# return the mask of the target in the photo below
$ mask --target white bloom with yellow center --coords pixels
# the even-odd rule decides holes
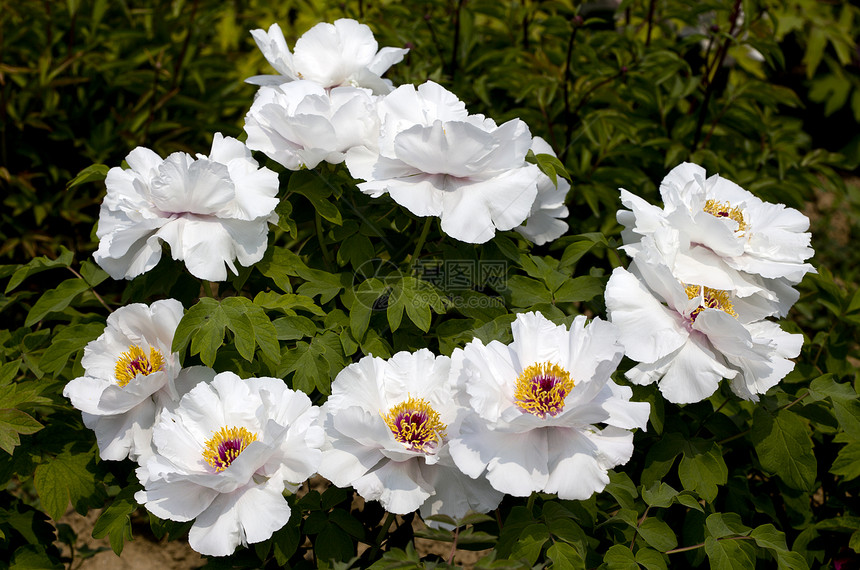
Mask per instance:
[[[262,53],[279,75],[267,75],[250,77],[246,82],[259,85],[275,85],[302,79],[312,81],[325,88],[344,86],[365,87],[378,94],[389,93],[392,88],[392,81],[380,78],[392,65],[402,60],[409,49],[386,47],[380,50],[371,30],[368,26],[351,19],[340,19],[332,23],[320,23],[311,28],[296,41],[293,53],[289,50],[282,31],[277,23],[271,25],[267,32],[261,29],[252,30],[251,34]]]
[[[779,382],[795,365],[788,359],[798,356],[802,343],[802,335],[787,333],[774,323],[762,320],[769,312],[757,297],[742,298],[731,292],[681,280],[668,266],[661,251],[649,237],[644,237],[629,270],[615,268],[606,288],[605,297],[609,318],[618,328],[626,356],[640,363],[627,372],[627,378],[638,384],[650,384],[656,381],[663,396],[672,403],[691,403],[700,401],[714,394],[723,378],[729,378],[731,389],[741,398],[753,400]]]
[[[608,469],[627,462],[633,453],[633,428],[646,428],[650,404],[630,401],[632,389],[618,385],[610,378],[623,354],[614,325],[598,319],[587,324],[584,316],[576,317],[570,327],[556,325],[538,313],[522,313],[512,324],[513,342],[507,345],[494,341],[484,345],[478,338],[453,354],[453,372],[472,409],[463,415],[457,434],[451,438],[450,448],[455,464],[473,479],[485,475],[495,489],[516,496],[526,496],[536,491],[556,494],[563,499],[586,499],[609,483]]]
[[[353,486],[365,500],[379,500],[384,508],[391,513],[406,514],[419,509],[423,517],[442,514],[458,519],[470,511],[486,512],[499,505],[502,495],[482,480],[474,481],[457,470],[448,452],[448,439],[454,435],[459,407],[449,378],[450,358],[443,356],[435,356],[426,348],[413,353],[400,352],[388,360],[368,356],[342,370],[332,384],[332,394],[324,405],[324,423],[327,439],[319,472],[339,487]]]
[[[717,175],[706,178],[704,168],[691,163],[683,163],[669,172],[659,187],[664,203],[663,209],[652,205],[622,189],[621,194],[622,203],[629,209],[618,211],[618,220],[626,227],[622,234],[627,251],[635,257],[641,238],[667,228],[677,233],[681,246],[677,255],[669,264],[673,272],[688,281],[701,283],[725,290],[731,289],[741,296],[751,294],[726,283],[737,279],[740,273],[748,275],[745,285],[757,287],[760,293],[775,299],[773,315],[784,316],[799,295],[790,287],[798,283],[806,273],[816,271],[805,261],[815,253],[810,247],[809,220],[805,215],[784,205],[765,202],[734,183]]]
[[[162,242],[169,244],[173,259],[182,260],[196,278],[223,282],[227,277],[227,268],[238,275],[234,260],[247,267],[261,259],[267,247],[268,223],[278,221],[273,209],[277,206],[278,178],[276,173],[266,168],[259,168],[245,144],[216,132],[209,156],[199,155],[195,158],[183,152],[176,152],[163,159],[147,148],[137,147],[126,158],[130,169],[112,168],[106,178],[107,194],[101,207],[98,227],[99,247],[93,256],[97,263],[115,279],[132,278],[152,269],[161,258]]]
[[[171,352],[171,346],[176,328],[185,311],[178,301],[169,299],[157,301],[150,306],[143,304],[133,304],[122,307],[108,316],[104,333],[85,347],[82,363],[84,376],[71,380],[65,387],[63,393],[82,412],[84,424],[95,432],[102,459],[119,460],[129,457],[134,460],[147,456],[150,452],[151,429],[160,409],[169,403],[178,400],[182,392],[208,376],[203,368],[185,370],[180,376],[180,365],[176,354]]]
[[[189,543],[195,551],[212,556],[227,556],[239,546],[264,541],[289,521],[290,508],[282,493],[294,491],[317,470],[324,433],[317,423],[319,411],[305,394],[288,389],[282,380],[274,378],[241,379],[231,371],[217,374],[211,382],[198,384],[183,397],[175,408],[163,412],[153,431],[154,454],[137,469],[137,476],[144,488],[134,498],[157,517],[183,522],[195,519],[189,533]]]

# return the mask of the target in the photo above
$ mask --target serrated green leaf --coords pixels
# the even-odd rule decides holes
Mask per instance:
[[[860,440],[860,397],[850,384],[835,382],[833,374],[827,374],[811,380],[809,388],[810,395],[817,400],[829,398],[833,405],[833,411],[841,428],[851,435],[856,439]]]
[[[789,410],[782,410],[774,416],[759,406],[754,413],[752,431],[751,435],[757,455],[762,466],[767,472],[777,475],[790,487],[800,490],[811,490],[815,481],[817,470],[817,463],[814,453],[809,427],[801,417]]]
[[[73,278],[64,281],[56,288],[48,290],[38,299],[29,312],[25,321],[25,326],[29,327],[41,320],[50,313],[64,310],[79,295],[90,288],[86,281],[80,278]]]
[[[15,447],[21,444],[19,434],[28,435],[36,432],[45,427],[27,413],[17,409],[11,408],[0,408],[0,447],[5,451],[11,455]]]
[[[89,466],[94,462],[94,455],[90,453],[74,453],[70,451],[64,451],[53,458],[49,461],[39,464],[35,471],[34,483],[45,512],[56,521],[64,514],[70,503],[75,506],[79,501],[95,494],[98,483],[95,474],[95,470]]]

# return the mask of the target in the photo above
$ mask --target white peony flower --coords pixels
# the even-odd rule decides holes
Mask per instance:
[[[756,297],[742,298],[732,292],[681,280],[664,261],[663,255],[650,237],[641,241],[642,248],[631,264],[631,271],[616,267],[606,287],[605,298],[609,318],[618,328],[626,356],[640,363],[628,372],[626,377],[638,384],[649,384],[656,381],[663,396],[672,403],[691,403],[701,401],[715,392],[721,379],[729,377],[732,390],[741,398],[757,401],[758,396],[779,382],[795,365],[789,359],[799,355],[803,335],[785,333],[774,323],[761,320],[769,311]]]
[[[443,232],[459,240],[471,243],[483,243],[492,238],[496,230],[510,230],[522,224],[530,214],[537,195],[537,185],[541,174],[537,166],[525,163],[525,157],[532,143],[528,126],[517,118],[497,127],[495,122],[480,115],[469,115],[456,96],[433,82],[426,82],[418,87],[402,85],[377,103],[381,126],[377,149],[358,147],[347,153],[346,163],[353,177],[366,180],[357,187],[375,198],[387,193],[399,204],[418,216],[439,216]]]
[[[369,27],[351,19],[338,19],[333,24],[325,23],[317,24],[296,41],[293,54],[289,51],[282,31],[277,23],[271,25],[267,33],[261,29],[252,30],[251,34],[264,56],[280,75],[267,75],[250,77],[246,82],[258,85],[274,85],[303,79],[315,82],[325,88],[344,86],[366,87],[378,95],[392,91],[392,82],[381,77],[390,66],[402,60],[409,49],[386,47],[380,50]]]
[[[679,233],[682,246],[670,269],[687,280],[722,289],[729,288],[715,281],[728,279],[726,268],[754,276],[760,289],[779,299],[777,315],[784,316],[798,295],[790,286],[799,282],[807,272],[816,270],[804,261],[814,254],[810,246],[809,219],[796,210],[783,205],[764,202],[736,184],[716,175],[706,178],[704,169],[695,164],[683,163],[672,170],[661,183],[660,190],[665,206],[661,209],[621,189],[622,204],[631,209],[618,211],[618,219],[625,227],[622,236],[634,256],[642,236],[651,236],[660,229],[670,228]],[[707,284],[697,279],[711,279]]]
[[[470,477],[479,477],[483,472],[495,489],[516,496],[527,496],[536,491],[554,493],[563,499],[585,500],[609,483],[608,469],[627,462],[633,453],[633,428],[645,428],[650,410],[649,403],[630,402],[632,389],[618,385],[610,378],[623,354],[614,325],[597,319],[587,325],[585,316],[577,316],[569,329],[554,324],[538,313],[518,314],[512,326],[513,342],[507,346],[495,340],[485,345],[477,338],[452,355],[454,372],[473,410],[464,417],[458,434],[452,437],[450,447],[455,464]]]
[[[200,383],[184,396],[175,409],[164,411],[153,431],[155,454],[138,468],[137,475],[145,489],[136,493],[134,498],[159,518],[181,521],[196,519],[189,532],[189,543],[195,551],[212,556],[227,556],[239,546],[266,540],[290,520],[290,508],[283,495],[284,491],[295,492],[300,484],[317,470],[323,438],[322,429],[316,424],[319,411],[305,394],[288,389],[282,380],[274,378],[251,378],[244,381],[230,371],[215,376],[211,383]]]
[[[315,168],[322,160],[336,165],[344,160],[346,151],[354,147],[367,144],[377,137],[379,126],[375,100],[368,90],[352,87],[338,87],[328,90],[311,81],[296,81],[275,86],[261,87],[247,115],[244,129],[248,133],[247,144],[249,148],[261,151],[269,157],[289,169]]]
[[[419,509],[422,516],[442,514],[458,519],[471,511],[486,512],[498,506],[502,496],[484,481],[471,479],[457,470],[448,452],[448,439],[453,436],[459,408],[449,379],[450,359],[444,356],[435,356],[425,348],[414,353],[400,352],[388,360],[368,356],[342,370],[332,384],[332,394],[323,406],[326,441],[319,473],[340,487],[352,486],[365,500],[379,500],[384,508],[391,513],[406,514]]]
[[[276,173],[266,168],[260,168],[245,145],[235,139],[215,133],[210,156],[198,155],[197,159],[179,151],[163,159],[149,149],[138,147],[125,158],[131,169],[112,168],[106,177],[107,194],[101,207],[97,235],[101,241],[94,257],[97,263],[115,279],[132,278],[153,268],[160,260],[163,241],[170,245],[173,259],[184,260],[189,272],[201,279],[223,282],[227,277],[226,267],[238,274],[233,259],[246,266],[261,260],[267,245],[268,222],[278,220],[274,210],[277,204],[278,178]]]
[[[170,351],[175,330],[184,313],[182,305],[175,299],[155,301],[151,306],[140,304],[126,305],[108,316],[104,333],[85,347],[82,363],[84,376],[71,380],[64,388],[63,395],[71,400],[73,406],[82,411],[84,424],[95,432],[101,459],[121,460],[127,457],[141,461],[151,454],[150,444],[152,427],[162,408],[178,400],[180,396],[198,382],[210,379],[211,375],[204,366],[181,370],[177,354]]]
[[[538,178],[537,196],[526,221],[514,229],[519,233],[537,245],[541,245],[559,238],[568,231],[569,225],[563,220],[570,214],[565,204],[566,194],[570,189],[570,183],[562,177],[557,177],[557,185],[547,176],[543,174]],[[551,146],[543,139],[539,137],[534,137],[531,149],[536,154],[548,154],[556,156]]]

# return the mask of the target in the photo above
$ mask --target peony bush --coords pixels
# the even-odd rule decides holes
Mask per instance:
[[[1,311],[18,320],[5,333],[0,372],[0,445],[7,456],[0,542],[10,568],[62,567],[88,555],[60,517],[101,508],[92,536],[107,537],[116,556],[140,530],[185,541],[213,567],[424,567],[460,564],[464,551],[480,551],[467,563],[477,568],[851,567],[860,552],[860,519],[855,514],[858,425],[856,273],[833,276],[854,254],[839,252],[813,201],[827,192],[857,206],[841,175],[852,168],[849,144],[841,155],[813,149],[800,121],[783,114],[799,97],[773,79],[787,48],[781,5],[627,3],[618,9],[547,1],[508,6],[427,1],[423,19],[404,7],[359,4],[334,19],[293,12],[244,29],[237,61],[208,61],[228,74],[181,72],[193,32],[189,27],[163,100],[153,99],[135,143],[114,150],[119,158],[85,166],[68,183],[69,192],[93,191],[90,212],[88,236],[0,269],[6,284]],[[195,134],[183,139],[170,99],[204,79],[215,89],[232,89],[230,108],[189,118]],[[224,43],[240,21],[234,10],[193,4],[189,17],[199,25],[216,13]],[[810,38],[804,60],[811,78],[819,64]],[[88,21],[96,31],[108,9],[95,4]],[[74,275],[45,288],[62,268]],[[839,22],[849,21],[857,8],[842,7]],[[835,7],[819,7],[821,18],[835,18]],[[446,554],[428,554],[435,541]]]

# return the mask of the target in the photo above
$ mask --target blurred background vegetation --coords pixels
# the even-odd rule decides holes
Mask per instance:
[[[396,84],[436,80],[464,100],[470,112],[486,114],[499,122],[518,116],[553,146],[572,177],[570,235],[533,251],[554,256],[567,273],[605,276],[619,262],[611,248],[618,243],[619,186],[658,203],[657,186],[667,171],[683,160],[696,162],[766,199],[798,208],[811,217],[817,276],[806,277],[789,325],[809,338],[794,382],[828,372],[857,383],[860,300],[856,295],[860,252],[855,246],[860,218],[860,56],[855,39],[860,35],[860,8],[856,2],[804,0],[641,0],[578,2],[570,0],[345,0],[341,2],[321,0],[4,0],[0,6],[0,276],[6,279],[34,258],[59,259],[69,250],[83,263],[97,246],[94,229],[105,185],[78,174],[94,164],[118,166],[131,149],[142,144],[164,156],[176,150],[207,154],[214,131],[241,138],[244,117],[256,90],[243,79],[271,71],[248,32],[278,22],[290,44],[313,25],[343,17],[356,18],[372,27],[380,46],[410,46],[410,55],[386,74]],[[0,364],[45,351],[51,334],[31,335],[24,318],[41,293],[57,286],[59,275],[46,271],[0,293],[0,316],[9,328],[0,335]],[[825,421],[815,436],[824,499],[813,508],[799,500],[787,507],[796,536],[811,522],[846,513],[859,514],[857,476],[841,478],[828,471],[840,449]],[[299,241],[315,234],[314,211],[295,210]],[[101,282],[98,290],[109,304],[120,304],[126,283]],[[0,482],[28,478],[33,464],[0,466]],[[576,246],[601,231],[608,239],[605,247]],[[114,481],[124,481],[131,467],[112,465]],[[35,360],[20,374],[42,378]],[[52,387],[55,404],[67,377]],[[587,308],[599,314],[602,301],[594,299]],[[91,297],[81,301],[102,310]],[[93,508],[105,496],[93,494]]]

